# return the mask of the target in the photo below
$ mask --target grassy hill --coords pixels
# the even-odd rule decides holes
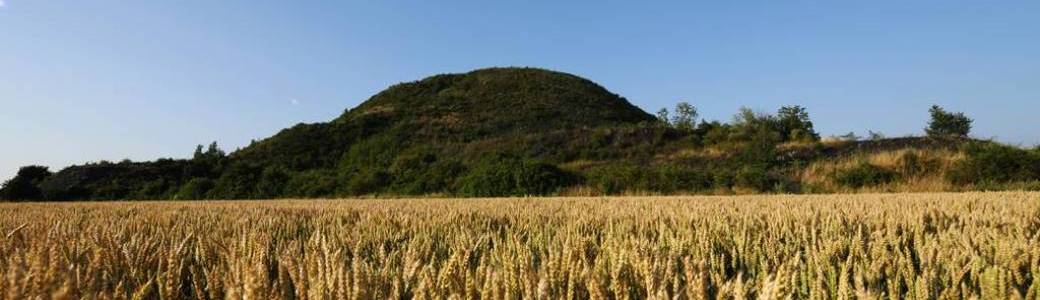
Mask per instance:
[[[439,75],[390,87],[327,123],[299,124],[227,155],[214,145],[185,160],[164,159],[151,162],[101,162],[70,167],[53,174],[43,167],[27,167],[0,190],[0,198],[15,199],[81,200],[94,199],[242,199],[384,195],[444,195],[471,196],[666,193],[810,193],[876,191],[925,191],[980,189],[1033,188],[1040,175],[1040,154],[1036,151],[962,138],[915,138],[821,141],[804,107],[787,106],[770,115],[742,109],[731,123],[695,121],[688,110],[677,119],[662,121],[589,80],[568,74],[533,68],[489,68],[462,74]]]
[[[377,94],[357,107],[345,111],[340,117],[327,123],[299,124],[232,154],[234,159],[298,170],[335,167],[344,160],[378,160],[414,148],[438,148],[449,147],[459,151],[462,144],[479,144],[483,141],[509,139],[552,132],[589,128],[621,126],[656,121],[654,117],[633,106],[625,99],[588,80],[568,74],[532,68],[493,68],[458,74],[437,75],[419,81],[399,84]]]

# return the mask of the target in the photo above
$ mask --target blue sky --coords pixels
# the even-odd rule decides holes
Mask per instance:
[[[1040,143],[1040,59],[1040,1],[657,1],[651,4],[634,1],[242,1],[238,0],[114,1],[0,0],[0,139],[0,178],[9,178],[21,164],[45,164],[56,170],[69,164],[100,160],[149,160],[161,157],[188,157],[196,144],[218,141],[226,149],[235,149],[297,123],[329,120],[392,84],[432,75],[495,66],[535,66],[572,73],[594,80],[650,112],[681,100],[691,102],[709,119],[729,120],[741,105],[769,112],[784,104],[806,105],[823,135],[874,130],[893,136],[920,133],[926,121],[928,105],[935,103],[976,118],[975,136],[1029,146]]]

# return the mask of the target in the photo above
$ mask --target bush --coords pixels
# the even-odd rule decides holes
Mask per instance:
[[[774,132],[763,131],[759,131],[748,140],[732,150],[734,153],[732,162],[740,166],[749,166],[756,169],[769,169],[778,163],[778,155],[776,149],[778,139]]]
[[[682,165],[673,164],[657,167],[650,167],[653,172],[650,184],[650,189],[654,191],[665,193],[671,193],[683,191],[688,192],[696,192],[710,189],[712,186],[712,180],[710,174],[701,170]]]
[[[326,197],[335,194],[338,184],[337,177],[335,172],[324,170],[311,170],[292,174],[285,187],[285,196],[296,197],[315,198]]]
[[[635,166],[630,164],[608,164],[610,165],[601,166],[588,170],[586,177],[586,184],[596,188],[601,192],[608,195],[620,194],[628,190],[635,190],[639,188],[635,187],[643,176],[641,168]]]
[[[170,199],[178,192],[179,188],[176,182],[172,182],[164,178],[160,178],[153,180],[145,181],[137,185],[140,187],[136,190],[129,193],[128,198],[135,200],[149,200]]]
[[[764,168],[752,166],[745,166],[736,173],[733,180],[734,185],[738,187],[752,189],[756,191],[769,191],[774,189],[778,181],[771,176],[768,171]]]
[[[956,164],[948,174],[948,179],[955,184],[979,184],[988,182],[999,183],[1019,182],[1040,180],[1040,155],[1036,152],[994,143],[976,143],[965,146],[966,159]]]
[[[258,198],[259,194],[257,190],[257,185],[260,181],[264,171],[262,167],[253,164],[237,162],[230,165],[220,178],[218,178],[213,189],[208,193],[208,197],[216,199],[253,199]]]
[[[267,199],[283,197],[285,193],[286,185],[290,178],[290,176],[287,171],[279,167],[266,167],[262,173],[256,188],[257,191],[256,198]]]
[[[895,180],[898,176],[895,172],[864,162],[852,168],[839,171],[834,174],[834,178],[835,182],[842,186],[853,188],[858,188],[876,186],[889,183]]]
[[[470,170],[467,174],[460,179],[460,186],[458,194],[466,196],[477,197],[547,195],[554,193],[573,182],[571,176],[553,165],[535,161],[521,160],[509,158],[498,158],[484,161]]]
[[[807,141],[809,142],[820,140],[819,134],[815,131],[813,122],[810,119],[807,109],[803,107],[795,105],[796,106],[783,106],[778,111],[777,126],[783,141]]]
[[[448,193],[453,190],[457,178],[465,172],[465,166],[457,160],[443,157],[437,150],[420,148],[398,156],[390,167],[390,172],[393,182],[390,187],[390,191],[397,194],[420,195],[443,193]]]
[[[180,188],[175,196],[175,199],[182,200],[195,200],[206,199],[206,196],[209,191],[214,188],[215,184],[213,180],[206,178],[194,178]]]
[[[712,185],[715,189],[728,190],[733,188],[735,179],[734,173],[722,170],[717,170],[712,173]]]
[[[347,178],[346,189],[346,193],[355,196],[373,194],[381,192],[386,187],[390,181],[390,177],[388,173],[381,170],[366,169]]]
[[[717,145],[727,142],[731,133],[731,125],[721,123],[717,121],[709,122],[701,122],[697,130],[698,135],[703,136],[702,141],[703,145]]]
[[[901,156],[898,161],[898,167],[901,174],[907,177],[917,177],[936,172],[940,169],[940,161],[937,159],[924,156],[910,150]]]

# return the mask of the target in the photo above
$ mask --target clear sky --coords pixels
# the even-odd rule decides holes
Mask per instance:
[[[21,164],[45,164],[55,170],[72,163],[129,158],[135,160],[189,156],[195,144],[217,141],[230,151],[297,123],[329,120],[389,85],[433,75],[494,66],[535,66],[572,73],[594,80],[650,113],[681,100],[692,102],[709,119],[729,120],[741,105],[769,112],[784,104],[806,105],[823,135],[874,130],[893,136],[920,133],[927,119],[927,107],[934,103],[976,118],[974,135],[1027,146],[1040,143],[1040,1],[572,1],[259,1],[255,0],[119,1],[0,0],[0,178],[9,178]]]

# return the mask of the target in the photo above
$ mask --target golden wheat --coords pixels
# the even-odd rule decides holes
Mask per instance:
[[[907,298],[930,299],[1038,299],[1040,287],[1040,193],[967,193],[963,194],[924,194],[789,196],[371,200],[21,204],[0,204],[0,298],[270,299],[275,298],[324,299],[449,298],[625,299],[632,298],[679,299],[725,298],[792,299]]]

